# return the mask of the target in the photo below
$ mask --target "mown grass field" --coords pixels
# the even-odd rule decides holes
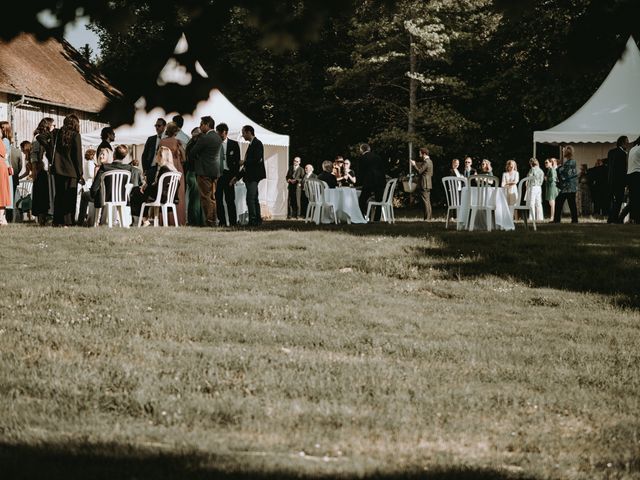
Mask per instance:
[[[403,221],[395,225],[309,226],[296,222],[270,222],[262,230],[158,229],[57,229],[15,225],[1,230],[0,323],[0,473],[1,478],[256,478],[339,477],[343,478],[640,479],[640,228],[600,224],[542,225],[537,232],[468,232],[444,231],[444,224]]]

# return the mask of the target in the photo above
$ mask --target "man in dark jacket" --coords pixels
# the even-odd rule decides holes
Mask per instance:
[[[249,226],[255,226],[261,225],[262,221],[258,193],[258,186],[260,181],[266,178],[266,173],[264,161],[264,148],[262,142],[255,137],[255,131],[252,126],[247,125],[242,128],[242,135],[245,141],[250,142],[245,155],[245,160],[241,171],[239,177],[244,179],[247,190],[246,200],[249,217]]]
[[[424,220],[430,220],[432,216],[432,209],[430,199],[430,194],[432,187],[433,163],[429,156],[428,148],[421,148],[419,159],[411,162],[416,170],[418,177],[416,189],[416,194],[419,195],[423,204],[423,216]]]
[[[376,154],[372,152],[368,144],[362,144],[360,148],[362,155],[359,164],[360,179],[362,180],[362,191],[359,201],[362,214],[366,215],[368,203],[371,195],[374,195],[376,201],[382,201],[386,180],[385,176],[386,166],[385,162]],[[381,208],[376,208],[374,218],[375,222],[380,220],[381,212]]]
[[[235,180],[239,174],[240,160],[240,149],[237,141],[228,138],[228,127],[225,123],[221,123],[215,128],[222,141],[220,152],[220,165],[221,174],[218,180],[215,196],[216,196],[217,214],[220,226],[230,225],[234,227],[237,223],[237,214],[235,204]],[[226,201],[226,206],[226,216],[224,204]]]
[[[212,117],[208,116],[201,117],[200,129],[202,133],[195,144],[190,148],[190,157],[193,158],[193,165],[197,180],[198,187],[200,191],[201,204],[205,215],[207,226],[217,226],[216,185],[221,172],[220,167],[220,151],[222,143],[222,139],[214,129],[215,123]]]
[[[142,165],[147,184],[150,185],[154,183],[156,176],[157,169],[156,160],[156,155],[159,145],[159,143],[163,137],[164,132],[166,128],[166,122],[163,118],[158,118],[155,123],[156,134],[149,137],[145,143],[145,146],[142,155]]]
[[[616,148],[612,149],[608,152],[608,182],[610,197],[610,207],[608,223],[619,223],[619,217],[621,206],[623,202],[627,171],[627,154],[626,147],[629,139],[625,136],[620,136],[617,141]]]

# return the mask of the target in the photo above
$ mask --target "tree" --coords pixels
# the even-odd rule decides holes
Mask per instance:
[[[80,48],[79,52],[88,62],[92,62],[93,52],[89,44],[85,44],[84,46]]]
[[[369,132],[369,138],[398,165],[402,157],[413,156],[412,146],[429,144],[436,153],[441,153],[447,144],[457,143],[456,138],[480,127],[460,110],[460,99],[468,95],[464,70],[455,61],[459,49],[480,48],[487,37],[480,32],[491,32],[497,24],[496,16],[488,9],[489,1],[443,0],[424,2],[416,0],[402,0],[392,8],[364,2],[351,26],[351,34],[354,40],[354,51],[348,63],[330,68],[334,78],[334,90],[345,108],[355,111],[364,125],[363,132]]]
[[[133,121],[135,103],[141,96],[145,96],[147,110],[160,105],[168,110],[193,111],[197,103],[206,98],[212,87],[232,84],[235,80],[212,58],[210,45],[205,41],[211,33],[222,30],[229,19],[232,10],[238,6],[247,10],[250,23],[259,31],[263,45],[274,50],[292,49],[316,38],[320,27],[326,19],[346,14],[353,10],[355,2],[340,0],[237,0],[227,2],[190,0],[62,0],[52,3],[45,0],[35,0],[18,4],[9,4],[4,14],[13,21],[0,31],[0,38],[8,40],[23,32],[32,32],[42,39],[52,36],[62,38],[65,26],[76,19],[79,14],[87,15],[109,32],[127,39],[127,32],[135,31],[141,16],[152,25],[159,25],[161,34],[152,39],[153,54],[139,56],[130,75],[113,80],[123,95],[112,99],[102,114],[115,125]],[[157,85],[156,78],[168,59],[172,57],[174,46],[184,32],[191,47],[189,51],[175,57],[195,78],[190,86]],[[38,20],[38,12],[49,9],[59,22],[58,26],[46,27]],[[196,60],[210,73],[208,79],[197,75]]]

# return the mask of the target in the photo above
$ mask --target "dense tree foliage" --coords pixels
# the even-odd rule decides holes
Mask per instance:
[[[551,127],[575,111],[596,89],[620,55],[629,34],[639,34],[638,17],[640,2],[633,0],[402,0],[395,1],[259,0],[237,0],[225,3],[188,0],[111,0],[107,1],[61,0],[54,3],[35,0],[8,14],[13,20],[0,34],[1,38],[10,38],[21,30],[34,32],[40,36],[60,35],[62,26],[80,13],[90,14],[100,35],[102,54],[101,69],[124,94],[110,105],[105,114],[115,125],[132,118],[134,101],[144,95],[149,109],[161,104],[165,109],[187,112],[216,85],[250,116],[269,128],[292,135],[292,152],[317,165],[337,153],[352,154],[359,141],[371,141],[376,149],[404,169],[409,146],[429,145],[440,167],[453,157],[467,154],[490,158],[501,164],[509,157],[525,162],[531,152],[532,130]],[[157,84],[158,74],[172,55],[193,75],[192,85]],[[39,24],[36,14],[46,7],[61,21],[61,27],[46,28]],[[191,48],[185,53],[173,55],[174,47],[183,31]],[[209,79],[198,75],[196,61],[209,73]]]

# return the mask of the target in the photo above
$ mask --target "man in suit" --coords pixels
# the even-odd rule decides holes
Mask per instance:
[[[306,194],[305,189],[305,185],[308,180],[315,179],[318,177],[314,172],[314,168],[311,164],[307,164],[304,168],[304,175],[300,182],[301,188],[301,202],[302,212],[305,212],[305,217],[307,209],[309,200]]]
[[[469,178],[469,177],[477,174],[477,172],[472,166],[473,161],[471,157],[467,156],[466,158],[465,156],[463,175],[465,178]]]
[[[301,215],[301,181],[304,174],[304,170],[300,165],[301,161],[300,157],[294,157],[292,166],[287,170],[286,179],[288,186],[288,197],[289,205],[288,218],[292,217],[297,218]]]
[[[222,143],[222,139],[215,130],[215,123],[212,117],[208,116],[201,117],[200,129],[202,133],[191,148],[189,153],[194,163],[194,169],[200,194],[201,203],[204,213],[207,226],[213,227],[217,225],[216,186],[221,172],[220,161],[220,151]]]
[[[96,151],[96,155],[98,156],[103,148],[107,148],[113,152],[113,148],[112,148],[111,144],[115,139],[115,133],[113,127],[104,127],[101,131],[101,142]]]
[[[247,190],[246,200],[249,216],[249,226],[255,226],[261,225],[262,221],[258,193],[258,186],[260,181],[266,178],[266,173],[264,161],[264,148],[262,142],[255,137],[255,130],[251,125],[247,125],[242,128],[242,135],[245,141],[250,142],[245,155],[245,159],[239,177],[244,179]]]
[[[239,173],[240,161],[240,148],[238,142],[228,138],[228,127],[225,123],[221,123],[215,128],[222,141],[219,155],[221,175],[217,183],[216,195],[217,214],[220,226],[228,225],[233,226],[237,226],[237,214],[235,204],[235,181]],[[228,218],[225,214],[224,202],[226,201]]]
[[[385,176],[386,166],[384,161],[376,154],[372,152],[368,144],[362,144],[360,150],[362,155],[359,164],[360,179],[362,179],[362,191],[359,201],[362,214],[366,215],[369,199],[373,193],[376,201],[382,201],[386,180]],[[381,208],[376,208],[374,219],[379,222],[381,213]]]
[[[619,223],[619,217],[621,206],[623,202],[627,171],[627,154],[626,147],[629,142],[627,136],[622,136],[617,139],[616,148],[612,149],[608,152],[608,182],[610,197],[610,209],[607,223]]]
[[[156,159],[156,153],[158,149],[160,141],[162,140],[164,132],[166,128],[166,122],[163,118],[158,118],[155,123],[156,134],[149,137],[145,143],[145,146],[142,155],[142,165],[147,185],[150,185],[154,183],[157,170]]]
[[[421,198],[423,205],[423,220],[430,220],[432,216],[432,209],[430,201],[430,192],[432,188],[433,163],[429,156],[428,148],[421,148],[419,158],[416,162],[412,160],[412,164],[418,175],[418,179],[416,188],[416,192]]]
[[[190,138],[182,129],[184,124],[184,118],[180,115],[175,115],[171,120],[177,125],[179,129],[175,137],[182,143],[183,147],[186,147],[187,143],[189,142]]]

